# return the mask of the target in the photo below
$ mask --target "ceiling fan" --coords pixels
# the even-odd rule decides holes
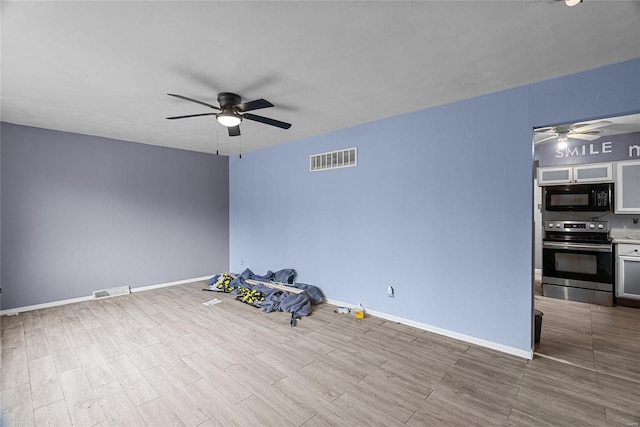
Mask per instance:
[[[585,122],[568,125],[540,128],[534,130],[535,143],[542,143],[557,138],[558,142],[566,142],[568,138],[580,139],[590,141],[600,138],[603,128],[604,128],[614,123],[606,120],[602,120],[594,122]]]
[[[240,136],[240,131],[239,126],[242,120],[246,119],[277,127],[284,129],[289,129],[291,124],[262,116],[249,113],[247,112],[251,111],[275,106],[265,99],[259,99],[252,101],[243,103],[241,97],[237,94],[226,92],[218,93],[217,99],[219,107],[202,101],[176,94],[169,94],[167,95],[203,105],[219,111],[220,112],[205,113],[168,117],[169,120],[212,115],[215,115],[218,122],[228,128],[229,136]]]

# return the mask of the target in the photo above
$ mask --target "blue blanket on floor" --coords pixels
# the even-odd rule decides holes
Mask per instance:
[[[316,304],[324,301],[324,296],[317,286],[301,283],[294,283],[296,273],[294,269],[284,269],[274,272],[269,269],[265,275],[256,275],[247,267],[230,285],[236,288],[230,293],[238,294],[240,288],[244,288],[259,291],[264,293],[265,297],[264,301],[254,301],[253,305],[260,307],[267,313],[276,311],[294,313],[306,316],[310,314],[312,310],[312,304]],[[300,289],[305,290],[305,293],[299,294],[292,293],[276,289],[261,285],[253,285],[246,283],[246,279],[251,279],[264,282],[275,282],[280,283]],[[221,275],[216,275],[210,279],[209,284],[215,284]]]

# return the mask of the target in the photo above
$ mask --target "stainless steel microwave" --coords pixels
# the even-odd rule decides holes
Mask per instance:
[[[544,200],[545,204],[544,208],[549,211],[588,211],[601,212],[610,211],[612,206],[613,190],[613,183],[600,183],[598,184],[577,184],[561,186],[552,186],[544,187]]]

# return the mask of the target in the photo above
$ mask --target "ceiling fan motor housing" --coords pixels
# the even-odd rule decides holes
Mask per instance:
[[[220,106],[223,111],[230,110],[235,106],[241,103],[241,97],[237,94],[226,92],[222,92],[218,94],[217,100]]]

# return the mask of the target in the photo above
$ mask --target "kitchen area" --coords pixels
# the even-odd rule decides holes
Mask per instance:
[[[636,114],[535,130],[536,188],[536,205],[534,209],[536,229],[536,266],[534,292],[535,309],[543,313],[541,340],[535,346],[536,355],[564,361],[570,364],[640,381],[640,295],[640,115]]]

